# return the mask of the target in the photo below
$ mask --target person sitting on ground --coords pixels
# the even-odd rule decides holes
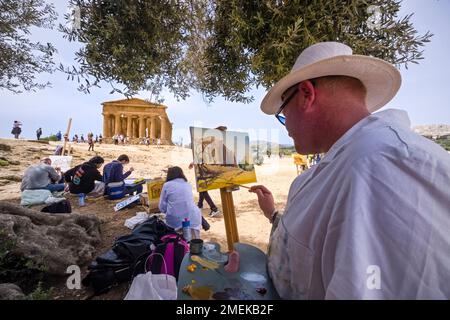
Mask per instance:
[[[20,189],[22,191],[27,190],[46,189],[51,192],[64,190],[64,183],[56,183],[61,179],[61,175],[60,168],[53,168],[51,165],[52,162],[50,158],[43,158],[39,164],[32,165],[25,170]]]
[[[70,193],[75,194],[79,194],[83,193],[89,196],[94,196],[103,195],[104,191],[104,184],[102,181],[102,176],[98,169],[102,166],[104,162],[103,158],[99,156],[95,156],[88,161],[69,170],[65,174],[65,180],[69,185],[69,189]]]
[[[125,179],[130,176],[134,169],[132,166],[126,173],[123,173],[124,168],[123,167],[124,165],[128,165],[130,161],[128,156],[125,154],[121,154],[116,161],[114,160],[104,166],[103,175],[103,181],[106,185],[106,194],[110,193],[109,192],[108,184],[121,182],[125,183]],[[137,194],[142,193],[143,188],[141,184],[137,185],[132,185],[134,186],[124,185],[125,189],[123,195],[132,194],[136,192]]]
[[[160,211],[166,214],[166,222],[168,226],[176,230],[180,230],[182,227],[182,223],[186,218],[189,219],[192,236],[192,239],[200,238],[200,232],[202,221],[200,209],[195,205],[191,186],[188,182],[181,168],[176,166],[168,169],[166,181],[163,186],[161,193],[159,205]]]
[[[54,155],[61,156],[63,151],[63,146],[61,145],[59,145],[55,148]]]

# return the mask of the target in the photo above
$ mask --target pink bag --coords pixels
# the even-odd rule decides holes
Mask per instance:
[[[181,264],[185,254],[189,252],[189,245],[179,234],[169,234],[161,237],[161,243],[157,245],[147,260],[146,266],[146,270],[150,271],[154,274],[166,274],[173,275],[178,281],[178,276]],[[164,260],[161,258],[164,257]]]

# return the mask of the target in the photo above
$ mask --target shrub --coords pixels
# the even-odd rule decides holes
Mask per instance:
[[[57,135],[51,135],[47,137],[40,138],[40,140],[47,141],[58,141],[57,137],[55,136]]]

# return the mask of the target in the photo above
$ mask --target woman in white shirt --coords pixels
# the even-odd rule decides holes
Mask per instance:
[[[182,228],[182,221],[188,218],[190,222],[190,226],[192,234],[192,239],[200,238],[200,233],[202,217],[201,214],[200,209],[195,205],[191,186],[188,182],[181,168],[176,166],[168,169],[167,178],[163,186],[161,193],[159,205],[160,211],[166,214],[166,224],[173,229],[178,230]]]

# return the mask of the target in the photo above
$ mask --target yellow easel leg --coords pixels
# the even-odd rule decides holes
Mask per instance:
[[[222,203],[224,220],[225,222],[226,234],[227,238],[228,250],[231,251],[234,249],[234,243],[239,242],[239,237],[238,232],[235,212],[232,194],[231,190],[227,188],[221,188],[220,191]]]

